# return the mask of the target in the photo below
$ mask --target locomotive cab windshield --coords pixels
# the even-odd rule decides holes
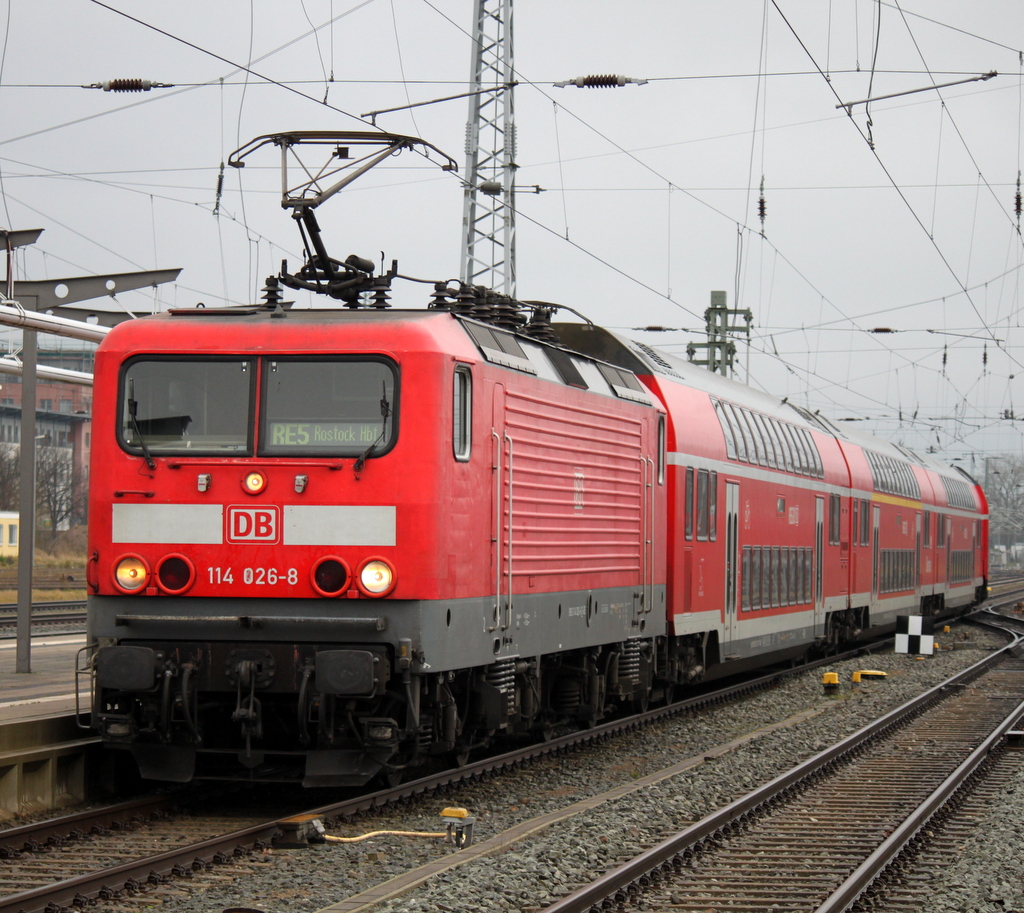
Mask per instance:
[[[251,453],[251,431],[248,419],[253,398],[253,364],[251,359],[219,360],[187,358],[139,358],[129,362],[123,370],[120,429],[121,443],[127,451],[143,455]]]
[[[230,360],[142,357],[129,361],[123,370],[119,429],[122,448],[143,457],[232,454],[250,457],[254,452],[254,428],[260,431],[255,450],[258,456],[320,456],[360,458],[383,455],[394,446],[397,430],[398,367],[386,358],[376,356],[251,358]]]

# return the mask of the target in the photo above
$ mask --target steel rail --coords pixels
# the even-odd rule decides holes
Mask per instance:
[[[516,766],[533,759],[601,741],[659,719],[680,714],[759,690],[787,677],[841,657],[833,656],[810,665],[777,671],[751,680],[733,684],[662,707],[579,731],[575,731],[532,746],[528,746],[414,780],[398,786],[309,810],[302,816],[350,818],[394,802]],[[234,858],[254,848],[270,845],[281,830],[279,818],[226,835],[80,876],[71,880],[0,898],[0,913],[41,913],[72,905],[79,906],[102,893],[144,890],[144,884],[161,884],[169,874],[183,875],[206,865],[210,858]],[[61,822],[69,823],[80,816],[75,815],[0,832],[0,847],[15,835],[25,844],[46,842],[51,834],[59,835]],[[125,814],[134,803],[127,803],[81,816]],[[864,645],[848,652],[851,657],[867,652]],[[872,649],[892,643],[890,638]]]
[[[883,874],[934,815],[960,791],[971,776],[1024,714],[1023,700],[929,797],[906,818],[878,848],[856,869],[838,889],[816,908],[815,913],[843,913]]]
[[[956,686],[966,684],[999,663],[1013,650],[1019,648],[1023,637],[1016,635],[1014,641],[940,684],[919,695],[752,792],[734,801],[581,888],[544,908],[544,913],[581,913],[601,909],[606,901],[623,904],[684,862],[686,852],[719,836],[726,836],[736,824],[804,781],[864,747],[871,741],[941,701],[947,691]]]
[[[159,796],[134,800],[98,809],[94,809],[0,830],[0,859],[15,858],[24,851],[31,851],[40,846],[63,843],[76,839],[76,835],[98,828],[112,829],[126,826],[127,822],[132,822],[179,805],[179,800],[172,796]]]
[[[892,637],[870,645],[862,644],[847,652],[793,668],[778,670],[754,679],[733,684],[665,706],[484,759],[457,768],[436,773],[391,788],[307,811],[304,816],[350,818],[397,801],[518,765],[529,760],[603,740],[658,719],[676,715],[768,687],[782,679],[844,658],[853,657],[891,644]],[[0,898],[0,913],[43,913],[71,905],[80,906],[97,896],[144,890],[146,884],[163,884],[169,874],[183,875],[208,865],[210,860],[222,862],[270,845],[282,831],[279,818],[153,856],[121,864],[55,884]],[[996,662],[1004,651],[997,652],[860,731],[863,740],[897,724],[900,710],[906,715],[940,700],[942,688],[972,679]],[[685,831],[692,843],[702,841],[764,802],[752,793]],[[842,748],[849,739],[773,781],[776,794],[802,779],[796,772],[817,762],[819,767],[829,763],[857,746]],[[671,862],[677,851],[659,852],[660,846],[637,858],[656,859],[637,877],[642,881],[651,870]],[[552,913],[577,894],[548,907]],[[585,906],[564,906],[564,910],[590,909],[590,902]],[[0,831],[0,841],[15,833]],[[16,829],[27,833],[35,824]]]
[[[252,850],[268,846],[280,831],[277,821],[273,821],[243,829],[160,854],[102,869],[52,885],[48,885],[0,898],[0,913],[41,913],[62,907],[81,906],[91,897],[103,892],[113,896],[142,889],[145,884],[155,885],[165,882],[168,873],[181,874],[203,868],[211,861],[222,861],[246,855]]]

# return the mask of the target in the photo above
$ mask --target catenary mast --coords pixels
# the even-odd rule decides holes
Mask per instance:
[[[470,284],[485,286],[515,297],[515,214],[514,191],[516,145],[513,94],[513,0],[476,0],[470,101],[466,140],[467,157],[463,223],[462,280]]]

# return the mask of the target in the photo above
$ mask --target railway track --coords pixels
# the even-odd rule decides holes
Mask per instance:
[[[765,909],[840,913],[859,900],[864,909],[880,909],[875,903],[890,890],[885,876],[908,896],[907,885],[921,887],[920,879],[907,876],[907,856],[920,853],[934,831],[930,823],[948,804],[968,801],[961,791],[988,772],[999,772],[989,789],[997,789],[1008,768],[996,761],[1024,714],[1024,654],[1019,636],[1011,645],[761,787],[708,816],[546,908],[545,913],[578,913],[617,908],[642,896],[645,910],[679,913]],[[1003,621],[1003,625],[1024,631],[1024,623]]]
[[[606,740],[665,717],[683,714],[770,688],[781,679],[801,671],[789,669],[712,690],[692,698],[580,732],[571,732],[549,741],[471,763],[458,770],[441,771],[396,787],[299,812],[298,806],[278,817],[248,822],[232,831],[214,835],[204,824],[203,838],[193,843],[170,838],[181,825],[174,815],[175,800],[127,804],[0,832],[0,892],[13,889],[21,874],[4,881],[2,867],[12,864],[28,866],[34,880],[30,889],[0,897],[0,913],[56,913],[98,898],[129,898],[157,889],[173,878],[234,864],[273,845],[290,828],[280,820],[298,815],[330,821],[351,819],[389,805],[517,767],[529,761]],[[112,841],[119,847],[103,849],[107,858],[118,857],[114,865],[101,868],[90,867],[90,860],[101,857],[90,844]],[[149,833],[154,828],[172,843],[157,854],[148,853],[154,843]],[[42,850],[41,863],[21,862],[35,858]],[[865,651],[861,648],[849,653],[855,656]],[[118,844],[135,843],[134,849]]]
[[[32,626],[35,631],[57,625],[74,625],[80,627],[80,632],[84,633],[86,620],[86,601],[81,599],[33,603]],[[14,638],[17,620],[17,607],[13,605],[0,605],[0,640]],[[79,632],[77,627],[75,633]]]
[[[65,820],[66,824],[33,825],[0,834],[0,858],[7,856],[0,867],[13,863],[28,866],[35,879],[31,888],[0,898],[0,913],[47,911],[51,913],[98,898],[120,897],[133,906],[132,895],[161,889],[166,880],[202,872],[232,872],[253,854],[255,859],[285,831],[279,818],[235,820],[238,827],[228,833],[211,833],[219,828],[193,822],[198,829],[191,840],[170,836],[185,831],[178,818],[162,823],[169,811],[135,811],[122,807],[106,814],[115,824]],[[326,821],[343,820],[374,812],[387,805],[518,766],[531,758],[569,750],[580,745],[602,741],[651,721],[772,687],[782,676],[795,674],[792,669],[719,689],[679,703],[583,732],[571,733],[539,746],[533,746],[474,763],[461,770],[441,772],[399,787],[305,811]],[[133,839],[137,835],[142,839],[135,848],[104,851],[106,859],[116,858],[116,863],[99,870],[89,861],[98,855],[88,844],[107,839]],[[153,829],[165,828],[155,840],[161,851],[153,854]],[[43,849],[42,865],[29,866],[29,861]],[[69,860],[69,869],[63,872],[58,863],[61,858]],[[21,876],[15,876],[12,882],[0,882],[9,891]],[[138,897],[138,906],[146,905],[146,898]],[[822,662],[836,662],[836,656]]]

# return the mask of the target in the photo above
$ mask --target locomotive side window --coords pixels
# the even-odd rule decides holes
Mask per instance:
[[[663,485],[665,481],[666,453],[666,419],[664,415],[660,415],[658,420],[657,443],[658,450],[657,463],[657,479],[659,485]]]
[[[472,400],[472,380],[471,369],[466,365],[458,365],[454,373],[453,396],[453,450],[455,459],[464,462],[469,460],[471,452]]]
[[[259,451],[261,455],[380,456],[395,444],[397,424],[397,371],[391,363],[381,358],[312,359],[308,358],[264,359],[261,428]]]
[[[121,444],[129,452],[147,457],[151,454],[251,454],[251,417],[255,369],[251,359],[220,360],[178,357],[172,358],[147,358],[143,356],[127,363],[122,374],[120,412],[118,427]]]

